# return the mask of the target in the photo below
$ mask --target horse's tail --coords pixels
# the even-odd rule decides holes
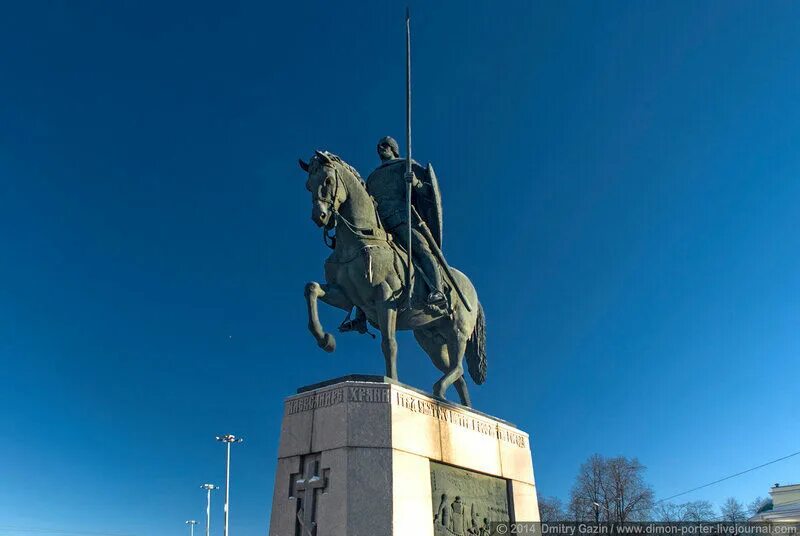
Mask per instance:
[[[484,312],[482,305],[478,302],[478,310],[476,323],[472,333],[467,343],[465,354],[470,375],[474,382],[479,385],[485,383],[487,372],[486,341],[486,326]]]

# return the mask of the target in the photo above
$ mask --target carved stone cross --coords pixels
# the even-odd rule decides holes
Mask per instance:
[[[319,494],[327,489],[329,469],[324,469],[320,475],[321,454],[309,454],[301,460],[300,473],[294,473],[290,475],[291,480],[290,487],[290,499],[296,499],[296,513],[295,536],[315,536],[317,531],[316,511]]]

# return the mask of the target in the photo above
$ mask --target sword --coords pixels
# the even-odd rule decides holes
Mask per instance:
[[[471,305],[466,298],[455,280],[451,270],[444,257],[443,253],[436,242],[429,228],[423,219],[414,211],[414,213],[417,217],[419,221],[418,227],[424,234],[430,248],[436,257],[440,264],[442,269],[446,275],[461,301],[469,312],[473,311]]]
[[[406,280],[408,300],[408,307],[411,308],[413,283],[412,282],[412,261],[413,257],[412,252],[412,184],[413,180],[412,161],[411,126],[411,47],[410,24],[410,10],[407,6],[406,13],[406,140],[407,146],[406,169],[405,178],[407,182],[406,193],[408,224],[408,235],[407,239],[408,249],[408,258]]]

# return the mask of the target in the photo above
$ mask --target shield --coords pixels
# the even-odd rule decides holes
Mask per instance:
[[[426,168],[422,169],[420,165],[415,171],[418,179],[430,186],[426,190],[429,195],[416,195],[415,207],[422,218],[428,226],[440,249],[442,249],[442,231],[443,225],[441,196],[437,179],[432,164],[429,163]]]

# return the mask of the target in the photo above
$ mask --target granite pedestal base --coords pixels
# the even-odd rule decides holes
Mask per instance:
[[[538,504],[528,435],[506,422],[456,404],[439,401],[416,390],[379,377],[351,376],[302,389],[285,400],[270,524],[270,536],[460,536],[485,535],[492,521],[539,521]]]

